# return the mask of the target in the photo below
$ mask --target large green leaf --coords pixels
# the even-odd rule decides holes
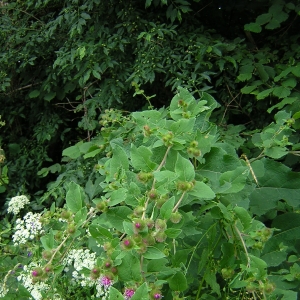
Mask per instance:
[[[190,181],[194,179],[195,175],[194,167],[190,161],[190,160],[187,159],[183,157],[178,153],[176,162],[175,166],[175,170],[176,174],[178,174],[179,179],[183,181]]]
[[[119,279],[126,282],[131,281],[139,281],[141,277],[140,263],[139,259],[130,252],[126,252],[123,258],[122,257],[122,262],[118,267],[118,275]]]
[[[74,182],[71,182],[68,187],[68,190],[66,196],[66,203],[68,208],[71,212],[76,213],[81,210],[81,209],[83,205],[83,197],[82,191],[80,186]]]
[[[287,167],[281,163],[265,158],[260,161],[264,164],[265,172],[263,176],[259,178],[259,187],[252,192],[250,196],[250,208],[253,213],[260,216],[277,207],[278,200],[283,200],[296,209],[300,207],[299,197],[300,191],[300,174],[292,171]]]
[[[140,146],[139,148],[132,144],[130,153],[131,157],[131,163],[134,168],[138,170],[141,170],[147,172],[153,171],[155,169],[156,165],[151,159],[152,155],[153,155],[152,151],[148,148],[144,146]]]

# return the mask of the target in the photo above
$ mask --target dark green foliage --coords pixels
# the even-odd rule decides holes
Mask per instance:
[[[260,291],[263,297],[277,286],[270,298],[295,299],[299,283],[299,244],[297,234],[299,203],[299,130],[300,126],[299,83],[300,71],[299,56],[299,0],[255,1],[158,0],[28,1],[0,2],[0,109],[0,186],[2,214],[6,211],[5,200],[19,194],[31,195],[30,210],[67,206],[81,227],[87,218],[88,208],[96,205],[103,214],[98,223],[90,225],[90,234],[99,242],[113,239],[112,233],[106,228],[107,224],[124,234],[132,235],[132,213],[141,218],[144,202],[147,197],[157,202],[159,213],[155,218],[165,219],[174,225],[157,235],[157,240],[178,239],[181,248],[174,255],[172,271],[165,263],[162,248],[148,248],[145,258],[150,260],[149,270],[157,271],[153,256],[165,267],[157,278],[174,291],[166,291],[166,299],[187,295],[193,299],[228,296],[232,289],[240,290],[239,299],[245,299],[249,293]],[[129,253],[120,264],[120,279],[140,280],[137,257]],[[5,219],[1,235],[8,241],[9,221]],[[147,286],[140,285],[136,297],[147,295]],[[272,237],[265,231],[261,222],[275,229]],[[72,223],[68,229],[74,235],[80,235]],[[290,217],[295,221],[290,227],[284,226]],[[174,188],[184,194],[180,202]],[[171,210],[175,207],[179,201],[180,213]],[[49,248],[47,235],[41,242]],[[103,200],[103,194],[110,198],[110,204]],[[154,180],[157,184],[155,189],[148,185]],[[155,109],[170,105],[170,110]],[[236,249],[241,249],[236,263]],[[116,297],[120,297],[118,290],[112,290]],[[170,102],[178,88],[180,93]],[[126,273],[132,264],[134,271]]]

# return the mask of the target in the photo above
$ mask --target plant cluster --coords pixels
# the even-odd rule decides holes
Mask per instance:
[[[274,132],[263,141],[270,140],[267,144],[253,143],[264,152],[250,161],[246,154],[239,157],[234,146],[223,139],[218,126],[209,120],[212,112],[218,105],[212,96],[203,92],[197,100],[186,89],[180,88],[168,108],[123,114],[115,110],[107,110],[101,117],[102,131],[89,142],[81,142],[64,150],[65,163],[61,165],[59,178],[48,186],[48,192],[39,201],[51,201],[51,207],[37,214],[30,212],[21,217],[21,213],[29,203],[26,197],[12,198],[12,204],[18,200],[19,208],[14,218],[15,223],[12,227],[7,217],[1,224],[9,229],[1,231],[2,249],[1,272],[3,276],[1,291],[2,299],[8,299],[17,293],[21,297],[37,299],[97,299],[211,299],[221,298],[240,299],[296,299],[299,286],[299,200],[299,175],[274,159],[278,157],[278,146],[285,150],[280,154],[285,155],[289,148],[289,143],[280,144],[282,137],[277,129],[278,123],[287,138],[290,132],[291,122],[287,115],[278,114],[275,122],[259,135]],[[274,219],[268,228],[262,221],[265,216]],[[26,235],[19,236],[20,227]]]

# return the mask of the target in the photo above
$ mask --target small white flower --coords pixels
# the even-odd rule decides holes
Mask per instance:
[[[15,246],[22,244],[25,244],[29,239],[32,240],[39,234],[43,233],[42,224],[39,220],[41,216],[41,215],[37,213],[35,214],[31,212],[28,212],[23,218],[23,220],[19,219],[16,220],[15,232],[12,238]]]
[[[20,195],[22,196],[18,196],[12,197],[8,204],[8,210],[7,208],[8,213],[12,213],[15,215],[17,215],[20,211],[20,210],[24,208],[25,205],[29,203],[29,199],[24,195]]]

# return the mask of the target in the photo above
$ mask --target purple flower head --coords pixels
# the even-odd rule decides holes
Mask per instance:
[[[157,294],[154,294],[154,299],[161,299],[162,297],[163,296],[159,293],[155,293]]]
[[[39,275],[37,270],[33,270],[32,272],[32,276],[35,277],[37,277]]]
[[[32,255],[32,252],[30,250],[27,255],[29,257],[33,256]]]
[[[103,287],[104,289],[108,289],[113,283],[113,279],[112,281],[109,277],[105,276],[102,276],[100,279],[100,283]]]
[[[124,244],[125,246],[129,246],[130,244],[130,240],[126,239],[128,240],[124,240]]]
[[[138,229],[142,228],[141,227],[141,224],[139,223],[135,223],[135,227]]]
[[[130,298],[134,295],[135,291],[132,289],[126,289],[124,293],[124,299],[127,300],[132,299]]]

